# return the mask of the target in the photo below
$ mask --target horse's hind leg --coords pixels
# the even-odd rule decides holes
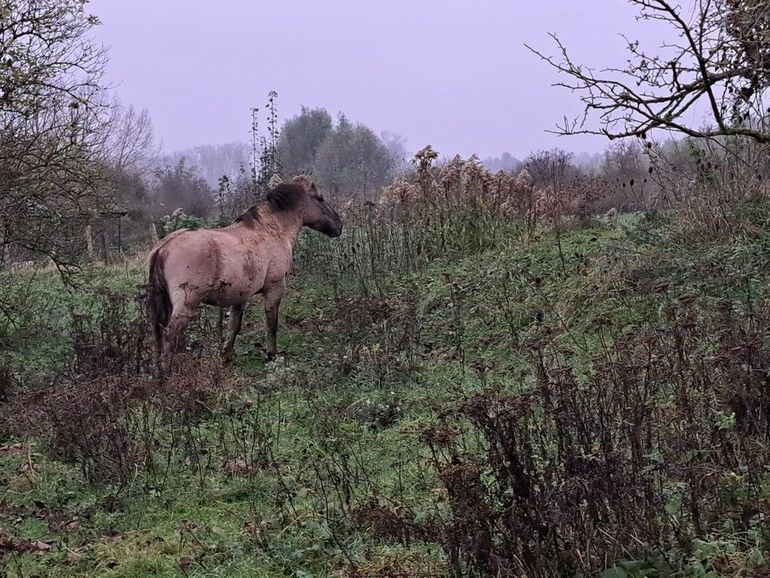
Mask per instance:
[[[180,350],[184,347],[186,330],[193,318],[194,312],[191,308],[185,306],[183,307],[175,307],[169,320],[164,337],[164,354],[168,355],[176,352]]]
[[[240,330],[245,309],[245,304],[241,304],[239,305],[234,305],[230,307],[230,315],[228,323],[228,335],[222,347],[222,356],[225,361],[230,361],[232,358],[235,340]]]

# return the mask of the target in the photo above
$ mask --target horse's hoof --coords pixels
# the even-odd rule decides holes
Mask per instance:
[[[279,351],[277,352],[267,352],[266,355],[266,361],[269,362],[275,361],[278,357],[282,358],[286,356],[286,352],[284,351]]]

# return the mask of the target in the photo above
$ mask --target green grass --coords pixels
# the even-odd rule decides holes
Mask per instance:
[[[84,269],[76,279],[76,286],[65,283],[55,270],[49,269],[26,271],[14,274],[0,274],[0,301],[3,305],[10,304],[9,310],[0,315],[0,363],[24,369],[18,373],[27,387],[39,387],[55,381],[59,373],[70,363],[72,356],[70,333],[72,314],[82,315],[87,319],[94,319],[100,294],[107,292],[134,294],[143,280],[143,272],[136,263],[103,267],[91,267]]]
[[[50,541],[50,549],[7,555],[6,571],[12,575],[113,576],[328,576],[354,565],[376,573],[397,562],[411,569],[443,568],[444,555],[437,546],[413,542],[409,547],[377,538],[355,527],[340,511],[347,490],[354,505],[376,494],[396,495],[426,515],[434,515],[440,483],[426,463],[429,454],[418,433],[458,399],[494,382],[514,391],[528,388],[532,380],[522,342],[538,336],[544,324],[559,330],[549,338],[572,351],[577,366],[601,346],[596,321],[610,319],[618,338],[631,328],[652,324],[660,318],[656,289],[664,285],[672,294],[695,293],[705,306],[727,298],[759,308],[769,304],[768,237],[717,239],[684,244],[671,242],[675,226],[628,216],[613,228],[598,225],[564,231],[560,250],[552,233],[527,242],[512,238],[485,252],[435,259],[421,273],[406,275],[380,274],[372,295],[365,295],[354,277],[330,277],[303,270],[293,275],[283,308],[278,348],[287,352],[286,358],[267,365],[257,345],[264,343],[262,313],[257,303],[250,307],[231,376],[240,383],[235,397],[189,425],[206,464],[192,465],[177,448],[170,457],[169,475],[152,475],[140,469],[124,486],[87,484],[77,467],[58,461],[39,438],[0,437],[0,486],[9,490],[0,496],[0,539]],[[100,303],[93,288],[67,289],[52,271],[16,278],[3,294],[17,297],[16,323],[0,325],[4,363],[18,376],[20,389],[58,386],[71,361],[70,313],[97,316]],[[273,466],[256,466],[245,475],[228,471],[227,449],[221,441],[232,408],[244,408],[238,425],[269,440]],[[144,278],[138,264],[87,270],[84,285],[131,295]],[[359,304],[368,299],[387,310],[381,317]],[[56,524],[66,517],[77,523],[66,530]],[[716,554],[703,554],[705,569]],[[349,312],[347,325],[339,319]]]

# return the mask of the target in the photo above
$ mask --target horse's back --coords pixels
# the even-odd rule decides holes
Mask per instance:
[[[189,229],[179,229],[165,236],[154,244],[148,253],[145,259],[145,266],[148,266],[154,255],[158,253],[168,245],[172,243],[176,237],[177,237],[191,230]]]

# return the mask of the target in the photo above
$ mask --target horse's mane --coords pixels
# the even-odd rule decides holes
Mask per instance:
[[[266,200],[268,204],[273,212],[283,212],[292,211],[300,206],[306,193],[305,189],[302,185],[291,183],[280,183],[267,193]]]
[[[272,213],[290,212],[298,208],[301,204],[306,191],[301,185],[290,183],[280,183],[268,192],[264,201],[252,206],[241,215],[235,219],[236,224],[237,222],[259,221],[259,206],[267,206]]]

